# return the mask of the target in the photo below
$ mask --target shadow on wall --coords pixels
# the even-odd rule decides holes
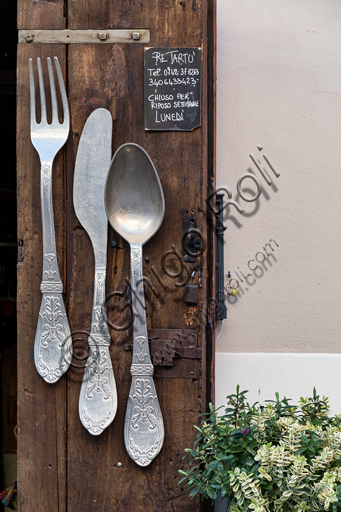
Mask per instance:
[[[257,281],[262,278],[265,274],[277,261],[276,257],[272,254],[270,254],[266,257],[264,259],[256,264],[253,259],[249,261],[250,265],[256,265],[252,268],[248,267],[253,272],[252,274],[248,273],[245,278],[245,284],[243,280],[239,281],[243,283],[242,287],[239,283],[240,295],[244,295],[245,291],[249,291],[249,288],[255,285]],[[259,254],[264,254],[262,253],[256,253]],[[245,289],[244,291],[244,287],[245,285]]]
[[[250,152],[249,157],[259,172],[260,179],[253,168],[249,167],[246,173],[238,180],[236,185],[237,193],[233,199],[231,190],[225,186],[220,186],[210,194],[206,201],[209,208],[215,215],[218,219],[222,211],[224,211],[224,224],[230,219],[239,230],[243,225],[237,216],[230,214],[233,206],[239,215],[246,217],[252,217],[257,213],[260,207],[260,201],[259,199],[262,193],[266,201],[270,200],[270,196],[264,186],[264,182],[271,188],[273,192],[277,193],[278,189],[273,181],[274,177],[279,178],[280,174],[277,172],[267,156],[263,154],[255,156]],[[215,210],[212,203],[212,199],[219,192],[224,192],[224,204],[219,207],[219,210]],[[240,205],[240,199],[247,203],[255,203],[253,208],[250,212],[245,212],[245,205]],[[246,179],[251,180],[256,189],[246,187],[242,188],[242,185]],[[263,148],[258,146],[257,149],[262,152]],[[263,156],[263,160],[259,159]]]
[[[263,277],[268,270],[270,270],[277,260],[274,254],[270,252],[270,248],[272,252],[280,245],[273,239],[270,239],[269,243],[265,244],[263,251],[258,251],[253,258],[248,261],[247,268],[253,272],[251,273],[245,273],[239,266],[233,271],[234,275],[229,271],[228,276],[231,277],[230,282],[230,287],[235,288],[239,288],[240,293],[239,293],[238,297],[234,297],[230,294],[226,293],[226,288],[224,291],[224,299],[231,304],[233,304],[240,298]],[[218,292],[217,301],[222,301],[221,292]]]
[[[271,197],[262,183],[261,188],[261,194],[254,202],[254,208],[250,211],[243,211],[242,216],[247,218],[252,217],[257,214],[260,208],[261,204],[261,195],[264,196],[265,200],[268,201],[272,198]],[[230,206],[226,207],[226,212],[224,216],[224,223],[228,228],[228,221],[230,221],[234,224],[236,228],[241,229],[244,225],[240,222],[240,218],[238,215],[238,219],[235,215],[232,215]],[[247,193],[251,197],[255,194],[254,190],[248,187],[244,187],[242,190],[243,194]],[[269,185],[274,193],[278,193],[278,189],[273,182]],[[240,195],[237,193],[233,199],[240,205]],[[247,168],[247,173],[255,176],[255,171],[251,168]]]

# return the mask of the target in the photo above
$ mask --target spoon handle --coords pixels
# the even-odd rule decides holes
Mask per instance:
[[[94,295],[91,328],[91,332],[88,341],[90,350],[84,372],[79,401],[79,413],[82,424],[92,435],[98,435],[102,433],[114,419],[117,409],[117,394],[115,381],[109,349],[111,340],[107,324],[105,305],[105,280],[106,268],[97,268],[95,270]]]
[[[126,449],[130,457],[140,466],[147,466],[158,454],[162,447],[164,439],[164,428],[162,415],[153,379],[154,368],[152,364],[149,350],[146,320],[142,266],[142,245],[131,244],[131,279],[133,322],[133,358],[131,369],[132,381],[128,400],[125,420],[124,435]]]

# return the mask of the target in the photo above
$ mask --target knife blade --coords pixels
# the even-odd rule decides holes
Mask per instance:
[[[89,351],[79,398],[79,413],[82,424],[92,435],[99,435],[114,419],[117,408],[117,394],[114,374],[109,351],[110,343],[110,337],[106,317],[105,294],[108,224],[104,201],[105,183],[111,160],[112,126],[112,116],[108,110],[100,108],[94,111],[86,121],[78,146],[74,175],[73,199],[75,212],[79,221],[89,236],[93,247],[95,263],[94,294],[92,312],[91,331],[88,339]]]

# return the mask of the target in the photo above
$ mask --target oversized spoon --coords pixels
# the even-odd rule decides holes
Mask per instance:
[[[110,224],[130,245],[131,253],[131,278],[133,321],[133,356],[131,368],[132,381],[127,406],[124,430],[125,446],[130,457],[140,466],[147,466],[158,454],[162,448],[164,437],[164,428],[162,415],[153,379],[154,368],[151,361],[147,333],[142,266],[142,247],[158,230],[163,220],[165,207],[162,187],[156,170],[149,156],[143,148],[136,144],[128,143],[119,147],[113,158],[107,179],[105,197],[106,210]]]

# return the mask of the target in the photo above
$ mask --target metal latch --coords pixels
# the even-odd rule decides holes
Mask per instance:
[[[200,232],[196,228],[196,221],[195,217],[183,217],[183,248],[184,252],[183,259],[184,262],[195,262],[196,257],[202,253],[202,241]]]
[[[199,365],[197,360],[202,358],[201,348],[197,347],[197,331],[189,329],[148,329],[148,338],[150,345],[150,351],[154,367],[154,377],[187,378],[198,378],[199,374]],[[129,344],[123,347],[128,351],[133,350],[133,345]]]
[[[216,194],[216,211],[220,213],[216,213],[216,261],[215,265],[216,273],[216,320],[222,320],[227,318],[227,309],[225,305],[224,282],[224,232],[226,229],[223,224],[223,200],[224,194]]]

